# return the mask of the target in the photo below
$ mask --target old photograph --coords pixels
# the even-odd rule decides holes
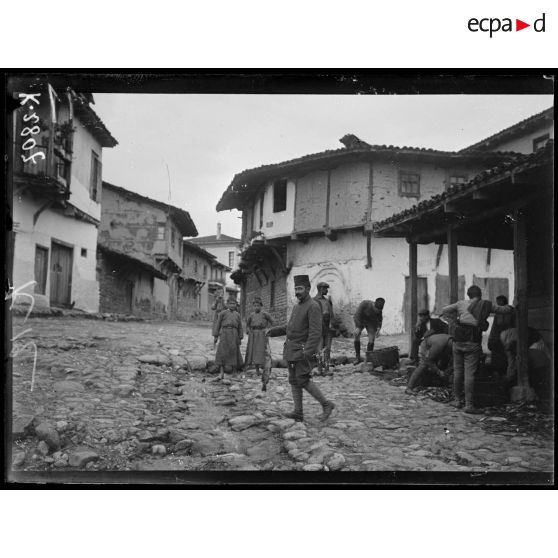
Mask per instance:
[[[36,73],[7,76],[6,134],[5,401],[7,412],[6,474],[12,482],[295,482],[553,483],[554,457],[554,131],[553,80],[540,76],[466,76],[343,74],[265,75],[252,72],[211,75]]]

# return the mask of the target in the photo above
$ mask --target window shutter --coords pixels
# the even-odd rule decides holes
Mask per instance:
[[[98,160],[97,158],[97,184],[96,193],[97,193],[95,202],[96,201],[100,202],[101,200],[102,188],[102,163],[99,158]]]

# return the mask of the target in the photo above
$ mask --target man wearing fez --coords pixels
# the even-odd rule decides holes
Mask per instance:
[[[333,307],[331,298],[328,294],[329,284],[325,282],[319,282],[317,286],[318,293],[314,298],[320,305],[322,313],[322,332],[320,350],[323,350],[323,364],[321,359],[319,360],[318,369],[320,374],[327,373],[329,370],[331,343],[331,335],[330,326],[333,321]]]
[[[303,419],[303,388],[322,405],[323,412],[318,418],[324,422],[331,414],[335,406],[332,402],[326,399],[317,386],[311,379],[311,372],[316,356],[322,332],[322,314],[319,303],[310,297],[310,283],[308,275],[298,275],[294,277],[295,293],[298,302],[294,307],[287,326],[279,326],[268,329],[267,335],[272,337],[286,335],[287,339],[284,345],[283,357],[288,363],[289,382],[291,386],[294,405],[294,412],[283,415],[300,423]]]
[[[374,301],[370,300],[365,300],[361,302],[354,316],[354,323],[356,327],[354,335],[355,337],[354,345],[355,351],[355,365],[362,361],[360,354],[361,347],[360,338],[363,329],[366,328],[368,337],[367,352],[372,352],[374,349],[375,340],[382,326],[383,318],[382,312],[385,304],[385,299],[380,297]]]

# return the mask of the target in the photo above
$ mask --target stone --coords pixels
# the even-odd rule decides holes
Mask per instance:
[[[165,446],[161,444],[157,444],[157,445],[152,446],[152,454],[154,455],[158,455],[165,456],[167,452]]]
[[[191,447],[191,456],[200,456],[204,457],[210,455],[215,455],[220,451],[221,445],[219,441],[208,437],[197,440],[194,441]]]
[[[61,444],[60,441],[60,437],[54,426],[49,423],[42,422],[35,427],[35,433],[40,440],[44,440],[48,445],[51,450],[55,451],[59,449]]]
[[[179,351],[176,349],[172,349],[168,351],[170,355],[174,356],[178,356],[179,355]]]
[[[48,455],[49,451],[49,447],[47,443],[43,440],[41,440],[37,446],[36,451],[41,456],[45,457]]]
[[[470,454],[466,452],[462,451],[459,451],[455,453],[455,457],[458,464],[465,465],[479,464],[479,460]]]
[[[294,441],[288,441],[284,443],[284,446],[287,451],[296,450],[298,446],[297,445]]]
[[[299,430],[292,430],[294,431],[285,432],[283,436],[284,440],[298,440],[305,437],[306,435],[307,434],[303,431]]]
[[[335,453],[327,462],[327,466],[330,471],[337,471],[341,469],[345,466],[346,460],[343,455],[339,453]]]
[[[244,430],[262,422],[262,421],[253,415],[242,415],[240,416],[229,419],[229,424],[233,430],[238,431]]]
[[[33,429],[33,416],[29,415],[21,415],[13,417],[12,426],[12,436],[14,440],[22,439],[31,434]]]
[[[137,437],[139,441],[144,443],[147,442],[153,441],[157,439],[155,433],[146,430],[141,432],[140,432]]]
[[[163,365],[170,365],[171,363],[170,359],[166,356],[161,354],[147,354],[136,357],[140,362],[148,364],[152,364],[160,366]]]
[[[72,452],[69,456],[69,465],[73,467],[84,467],[88,462],[99,460],[99,455],[95,452],[88,449],[77,449]]]
[[[315,471],[319,471],[323,470],[323,466],[320,464],[315,463],[311,464],[307,464],[303,466],[302,470],[305,471],[311,471],[309,472]]]
[[[193,440],[188,439],[185,439],[181,440],[175,444],[173,450],[176,452],[185,452],[190,450],[193,444]]]
[[[285,419],[274,420],[270,422],[270,425],[274,425],[275,426],[280,430],[285,430],[289,428],[295,424],[295,423],[294,419],[290,419],[284,418]]]
[[[25,462],[26,456],[25,452],[16,452],[13,454],[12,463],[12,467],[22,467]]]
[[[68,461],[62,460],[58,460],[54,462],[53,467],[59,468],[63,468],[68,466]]]
[[[65,432],[68,427],[68,422],[64,421],[58,421],[55,423],[55,427],[58,432]]]
[[[73,393],[80,392],[80,393],[85,391],[85,387],[80,383],[75,381],[67,380],[55,382],[53,387],[56,392],[61,393]]]
[[[207,357],[196,355],[188,355],[186,360],[190,369],[194,371],[205,371],[207,367],[208,361]]]

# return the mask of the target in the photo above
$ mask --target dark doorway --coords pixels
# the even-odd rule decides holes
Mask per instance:
[[[424,308],[429,308],[428,292],[427,285],[427,278],[423,277],[417,277],[417,312]],[[403,309],[404,310],[405,330],[408,333],[413,325],[410,322],[411,304],[410,281],[410,276],[405,276],[405,289]]]
[[[34,292],[38,294],[46,295],[46,286],[48,270],[48,248],[36,245],[35,262],[34,274],[36,283]]]
[[[51,273],[50,288],[50,306],[56,306],[69,307],[71,304],[71,285],[72,277],[73,249],[52,240],[51,255],[51,264],[50,269]]]

